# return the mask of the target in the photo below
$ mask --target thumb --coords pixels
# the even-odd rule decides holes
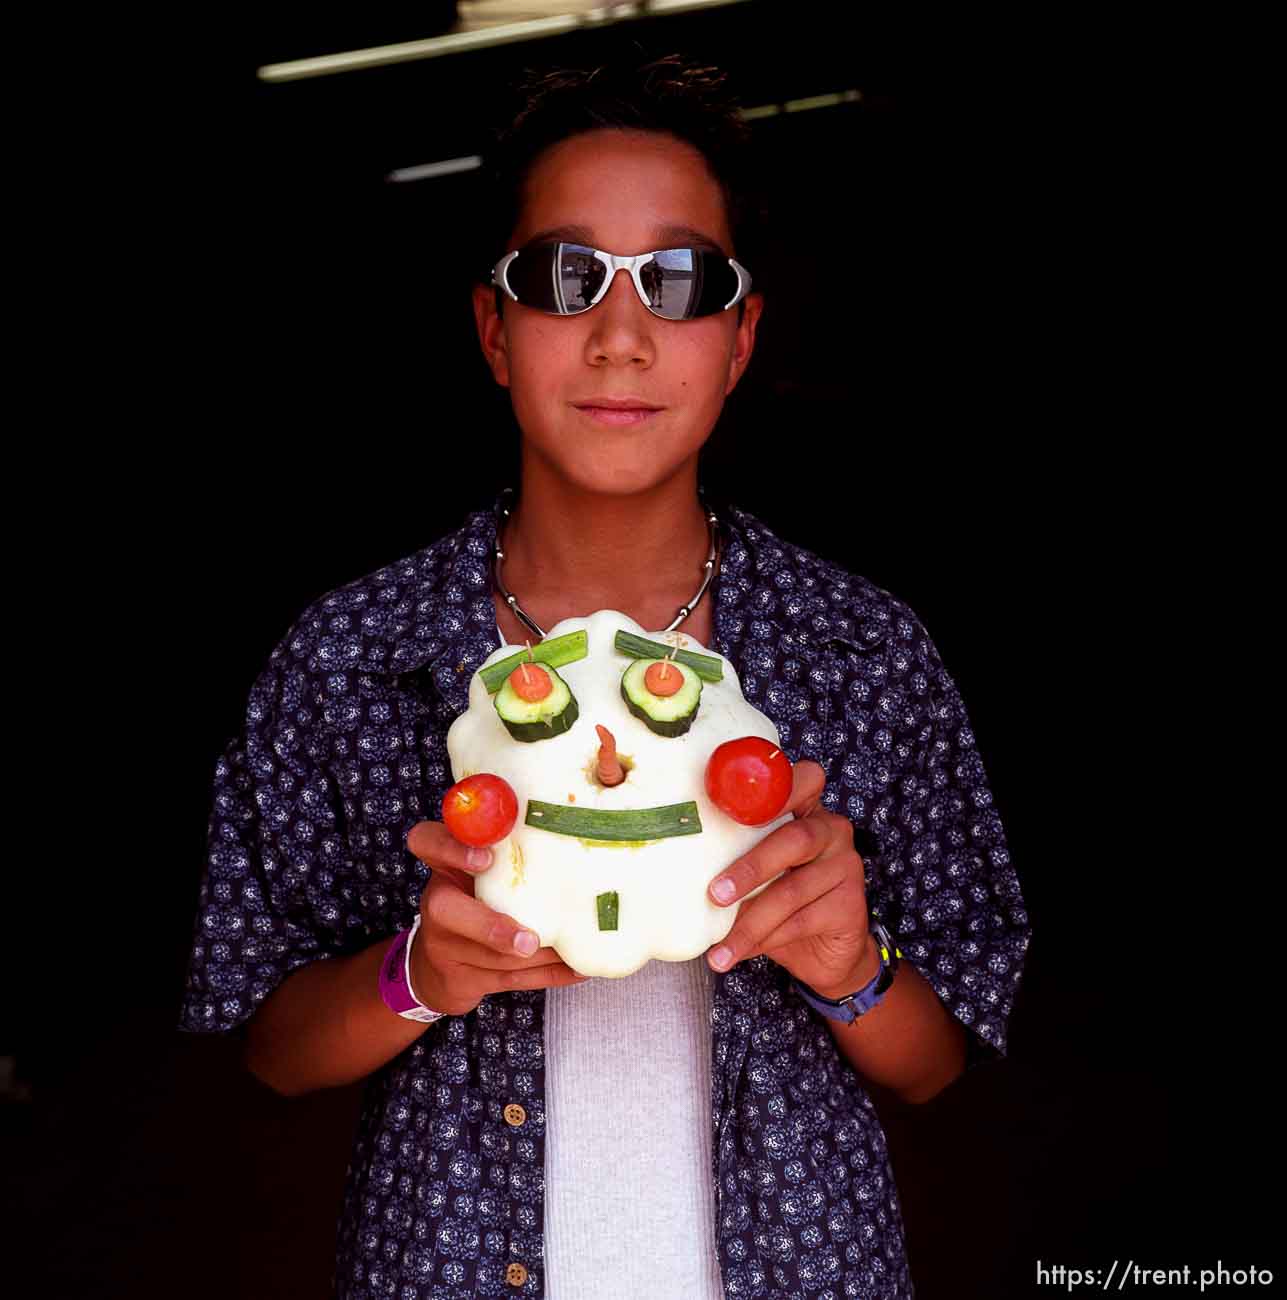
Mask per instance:
[[[812,760],[801,760],[793,766],[793,785],[790,797],[783,811],[791,811],[796,819],[806,817],[818,807],[826,784],[826,774],[821,765]]]

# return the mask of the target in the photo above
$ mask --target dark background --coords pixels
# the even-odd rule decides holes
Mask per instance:
[[[103,701],[101,746],[77,756],[90,796],[80,840],[44,848],[84,861],[82,881],[128,883],[61,899],[40,988],[4,1031],[35,1104],[4,1104],[6,1182],[43,1295],[325,1296],[358,1089],[280,1100],[239,1068],[236,1040],[181,1037],[173,1030],[189,947],[215,758],[240,725],[250,684],[303,606],[330,589],[423,548],[515,479],[513,418],[479,356],[467,294],[480,192],[476,173],[391,186],[390,169],[478,152],[498,88],[525,63],[585,64],[633,39],[654,55],[684,48],[728,67],[746,105],[857,88],[862,102],[754,122],[774,229],[751,268],[769,298],[753,362],[711,443],[706,480],[784,536],[886,586],[921,616],[964,695],[1035,929],[1005,1062],[980,1068],[924,1108],[884,1107],[920,1297],[1036,1295],[1035,1265],[1271,1266],[1267,1213],[1256,1197],[1260,1012],[1219,947],[1220,868],[1201,839],[1178,858],[1163,835],[1191,793],[1161,776],[1162,711],[1177,695],[1176,649],[1161,621],[1178,582],[1199,611],[1209,609],[1208,575],[1159,519],[1176,461],[1159,455],[1146,384],[1155,275],[1151,180],[1188,129],[1181,102],[1160,114],[1111,33],[972,25],[874,19],[864,6],[762,3],[275,87],[253,77],[263,61],[420,35],[398,14],[324,28],[306,18],[201,30],[111,86],[113,184],[96,208],[116,247],[97,281],[120,325],[99,331],[91,349],[112,416],[110,472],[74,553],[102,573],[69,598],[94,651],[73,644],[60,680]]]

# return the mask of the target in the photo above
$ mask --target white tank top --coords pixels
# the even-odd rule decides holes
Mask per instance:
[[[711,1009],[714,975],[702,956],[686,962],[651,961],[629,978],[595,978],[581,985],[547,989],[545,1017],[546,1111],[544,1260],[549,1300],[601,1300],[605,1296],[724,1300],[716,1248],[711,1119]]]
[[[713,973],[702,955],[687,962],[652,961],[624,979],[597,978],[580,985],[547,989],[544,1028],[546,1106],[544,1259],[547,1300],[600,1300],[606,1296],[724,1300],[715,1239],[711,1085]]]

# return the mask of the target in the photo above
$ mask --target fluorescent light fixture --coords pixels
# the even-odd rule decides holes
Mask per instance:
[[[260,80],[273,83],[305,79],[367,68],[385,66],[562,34],[584,28],[608,25],[637,18],[661,16],[737,4],[747,0],[639,0],[635,3],[618,4],[437,36],[425,39],[261,66],[256,72]]]
[[[782,114],[835,106],[845,103],[861,102],[863,93],[855,88],[843,91],[787,101],[780,104],[767,104],[744,109],[740,112],[743,120],[752,120]]]
[[[861,92],[855,89],[826,94],[786,101],[782,106],[783,111],[788,113],[833,106],[848,102],[856,102],[862,100]]]
[[[386,176],[386,180],[393,183],[405,183],[477,169],[483,164],[481,156],[473,155],[397,169]]]

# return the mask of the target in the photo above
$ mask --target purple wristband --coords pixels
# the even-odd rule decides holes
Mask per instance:
[[[379,989],[382,999],[388,1007],[401,1017],[428,1024],[444,1017],[446,1013],[434,1011],[418,999],[411,985],[409,966],[411,947],[421,919],[418,915],[411,928],[395,936],[382,961],[379,977]]]

